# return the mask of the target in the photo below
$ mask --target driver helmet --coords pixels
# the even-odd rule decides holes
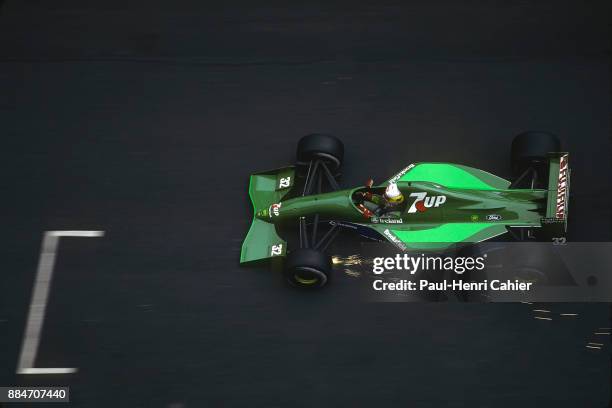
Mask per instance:
[[[384,195],[385,199],[391,204],[395,205],[400,204],[404,201],[404,197],[403,195],[398,188],[396,183],[390,183],[386,188]]]

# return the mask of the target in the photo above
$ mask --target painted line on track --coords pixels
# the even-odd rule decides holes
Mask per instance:
[[[100,237],[104,236],[104,231],[73,231],[46,231],[44,234],[38,266],[24,334],[21,351],[17,367],[17,374],[68,374],[77,372],[77,368],[38,368],[34,367],[37,351],[40,343],[41,335],[49,293],[59,240],[60,237]]]

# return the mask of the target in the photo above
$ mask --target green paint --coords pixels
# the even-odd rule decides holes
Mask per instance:
[[[413,230],[406,230],[390,229],[401,241],[408,243],[426,243],[433,242],[438,243],[472,242],[470,239],[491,226],[491,223],[453,223],[451,224],[443,224],[429,229]]]
[[[508,181],[483,171],[465,166],[443,163],[420,163],[410,170],[399,179],[399,181],[412,182],[430,182],[439,184],[452,189],[489,190],[504,189],[511,185]]]

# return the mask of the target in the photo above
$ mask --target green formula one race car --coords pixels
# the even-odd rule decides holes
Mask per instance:
[[[341,190],[337,181],[344,154],[343,142],[331,135],[313,134],[303,137],[298,144],[296,165],[250,175],[249,193],[253,206],[254,218],[242,246],[240,264],[246,264],[278,257],[285,258],[284,273],[287,280],[295,286],[310,288],[325,286],[331,276],[331,257],[324,252],[341,229],[349,229],[371,239],[390,242],[400,250],[428,250],[441,252],[458,244],[479,242],[507,233],[520,240],[537,239],[566,239],[570,172],[567,152],[561,152],[560,143],[554,135],[541,132],[525,132],[513,139],[511,153],[514,181],[509,181],[482,170],[458,164],[426,162],[410,164],[381,184],[375,186],[371,179],[363,186]],[[287,225],[296,226],[300,242],[291,249],[279,234],[280,228]]]

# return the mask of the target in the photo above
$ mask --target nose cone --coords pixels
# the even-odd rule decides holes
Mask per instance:
[[[264,220],[269,221],[269,213],[268,209],[261,209],[255,214],[256,218]]]

